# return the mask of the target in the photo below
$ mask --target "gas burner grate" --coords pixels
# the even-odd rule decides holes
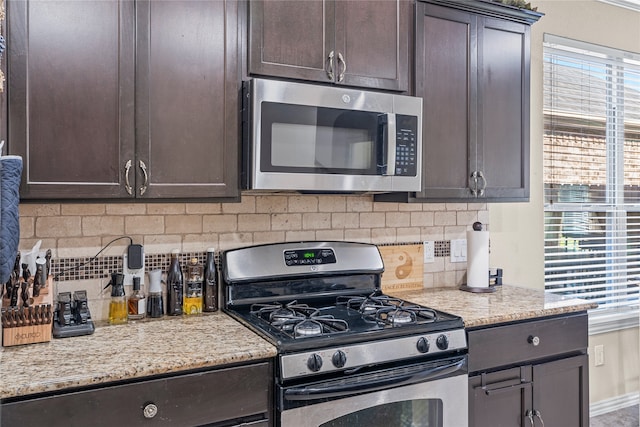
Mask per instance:
[[[256,316],[270,325],[286,333],[293,338],[302,338],[349,331],[348,323],[342,319],[338,319],[331,315],[322,315],[319,309],[293,301],[285,305],[279,303],[267,304],[253,304],[250,309],[250,314]]]
[[[398,326],[420,323],[420,324],[436,322],[440,319],[435,310],[408,303],[400,299],[384,295],[377,295],[373,294],[368,296],[341,296],[337,297],[336,303],[358,311],[362,314],[365,319],[370,320],[383,325]]]

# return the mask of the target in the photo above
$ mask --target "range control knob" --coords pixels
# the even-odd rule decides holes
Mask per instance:
[[[417,350],[421,353],[427,353],[429,350],[430,345],[428,339],[424,337],[421,337],[417,342]]]
[[[447,349],[449,345],[449,341],[446,335],[439,335],[436,340],[436,344],[439,349],[441,350],[445,350]]]
[[[341,368],[345,366],[347,360],[347,356],[346,355],[342,350],[339,350],[334,353],[332,357],[332,361],[333,365],[337,368]]]
[[[309,357],[307,361],[307,365],[308,369],[314,372],[316,372],[320,370],[322,366],[323,362],[321,356],[318,354],[314,353]]]

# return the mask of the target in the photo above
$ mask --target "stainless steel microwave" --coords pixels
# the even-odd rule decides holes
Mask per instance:
[[[243,187],[247,189],[276,191],[341,192],[400,192],[421,190],[422,149],[422,98],[352,89],[260,79],[253,79],[244,83],[243,94]]]

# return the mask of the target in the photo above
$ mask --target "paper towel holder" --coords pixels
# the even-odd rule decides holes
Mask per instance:
[[[475,293],[492,293],[497,291],[498,287],[502,287],[503,268],[490,268],[488,273],[489,287],[472,287],[462,284],[459,289],[463,291]]]

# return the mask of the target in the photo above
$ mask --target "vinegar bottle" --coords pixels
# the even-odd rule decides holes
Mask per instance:
[[[141,319],[145,317],[146,311],[146,299],[144,294],[140,287],[141,287],[140,283],[141,281],[140,277],[134,276],[133,279],[133,290],[127,301],[128,313],[128,318],[133,320],[134,319]]]
[[[207,248],[207,255],[204,272],[203,305],[203,311],[208,312],[213,312],[218,310],[218,296],[217,273],[215,261],[215,248]]]
[[[167,276],[167,315],[174,316],[178,316],[183,314],[183,276],[179,262],[178,255],[179,257],[179,249],[174,249],[171,254],[171,261]]]

